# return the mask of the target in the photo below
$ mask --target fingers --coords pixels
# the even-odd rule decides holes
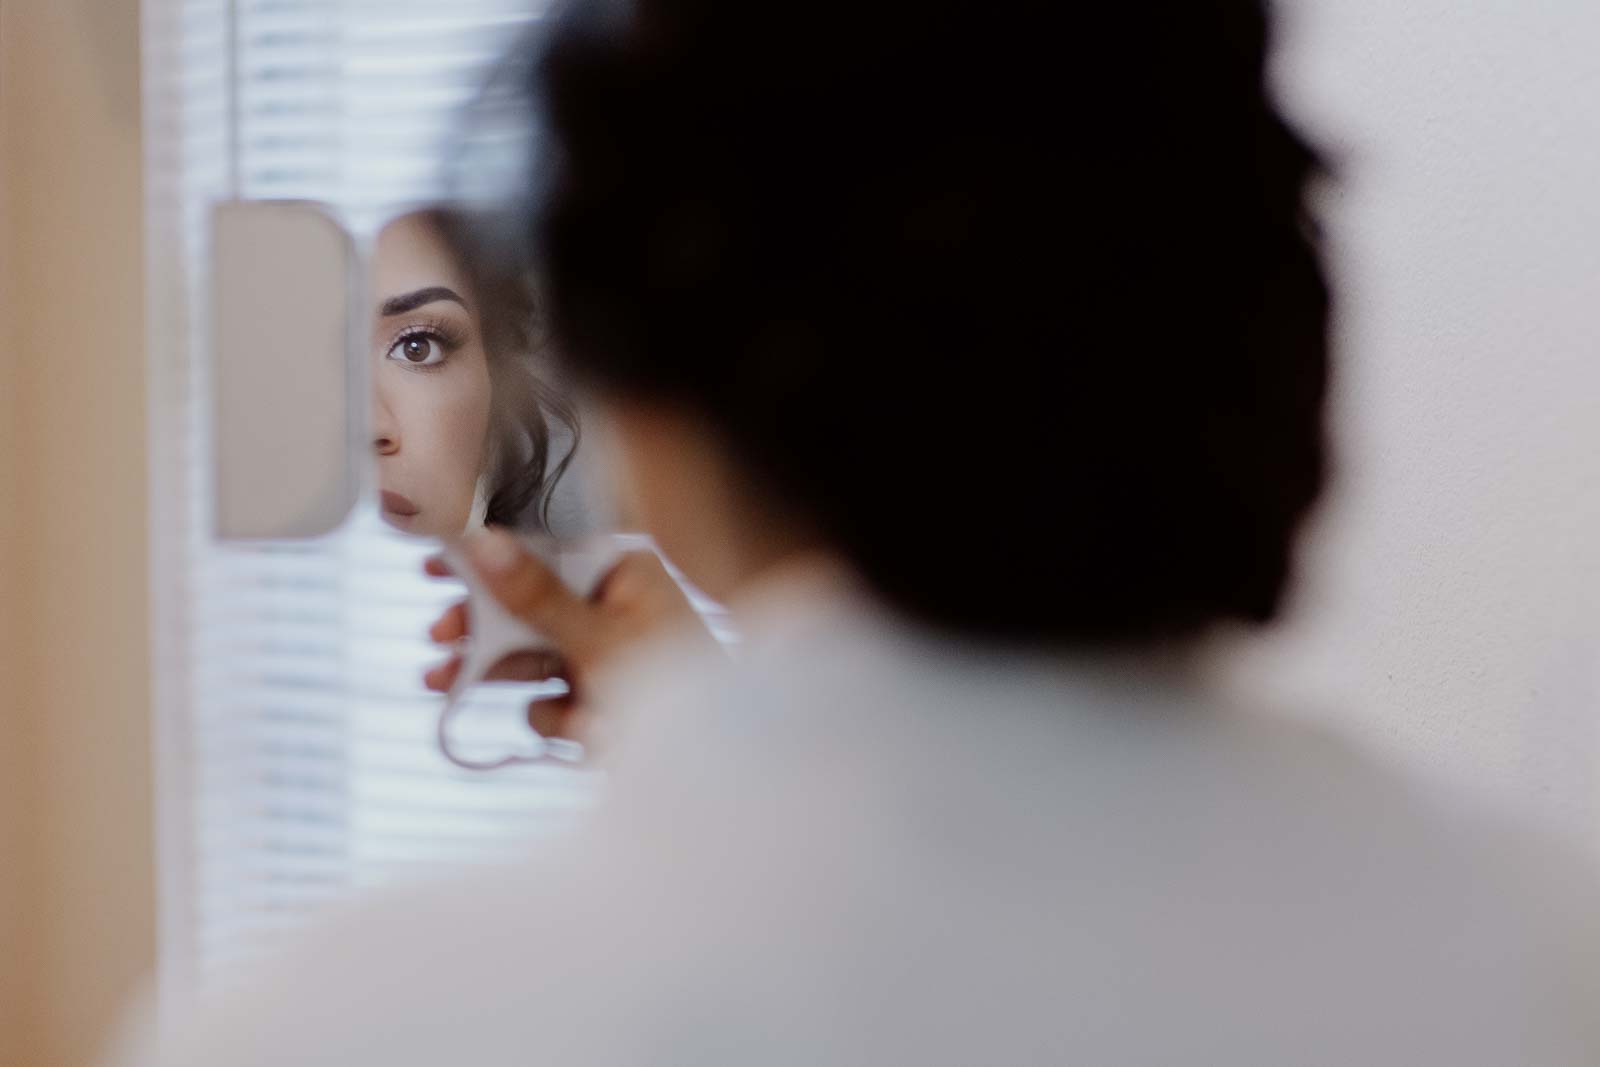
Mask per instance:
[[[451,577],[455,574],[448,563],[442,555],[434,555],[425,559],[423,567],[425,573],[429,576],[439,578]]]
[[[631,602],[657,597],[665,588],[678,593],[677,586],[656,553],[644,549],[627,553],[621,557],[603,579],[596,591],[596,600]]]
[[[458,675],[462,664],[460,657],[452,657],[451,659],[426,671],[423,677],[424,684],[427,689],[437,692],[446,692],[453,686]]]
[[[486,681],[537,682],[566,677],[566,665],[557,653],[546,651],[524,651],[510,654],[494,665],[485,676]]]
[[[472,536],[466,543],[467,553],[483,584],[506,609],[551,638],[559,646],[570,654],[574,645],[581,643],[590,629],[589,606],[574,594],[546,564],[505,531],[489,528]]]
[[[440,644],[452,643],[466,636],[470,632],[467,602],[463,601],[451,606],[431,625],[428,632],[431,640]]]
[[[700,633],[706,641],[714,641],[682,588],[672,576],[659,556],[649,551],[638,551],[623,556],[602,582],[596,593],[596,603],[617,618],[626,620],[625,632],[637,638],[671,630],[680,633]]]
[[[587,719],[572,696],[569,694],[530,702],[528,709],[528,725],[543,738],[550,739],[580,740]]]

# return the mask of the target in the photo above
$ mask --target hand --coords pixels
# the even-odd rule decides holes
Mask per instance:
[[[488,680],[525,681],[562,680],[568,687],[567,695],[533,701],[528,710],[529,725],[544,737],[581,738],[587,721],[586,687],[593,674],[625,649],[672,629],[689,629],[713,640],[684,593],[655,554],[644,550],[627,554],[603,577],[590,597],[583,599],[562,583],[555,573],[513,536],[503,530],[488,529],[467,541],[466,552],[486,588],[505,608],[548,637],[556,651],[513,653],[490,670]],[[430,637],[439,644],[452,644],[471,633],[466,601],[449,607],[430,628]],[[425,686],[434,691],[447,691],[460,671],[461,659],[457,655],[424,675]],[[426,573],[440,578],[452,574],[442,557],[432,557],[425,564]]]

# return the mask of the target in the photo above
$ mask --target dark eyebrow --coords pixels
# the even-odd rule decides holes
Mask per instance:
[[[385,318],[407,313],[427,304],[443,300],[453,301],[467,309],[466,301],[452,289],[440,285],[421,289],[389,298],[381,305],[380,316]]]

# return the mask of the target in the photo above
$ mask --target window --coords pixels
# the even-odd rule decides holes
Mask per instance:
[[[205,255],[208,209],[217,198],[306,198],[328,203],[359,236],[398,210],[439,195],[440,154],[453,117],[514,33],[535,17],[524,2],[481,0],[145,0],[144,31],[152,414],[153,554],[163,973],[167,983],[208,983],[326,903],[355,890],[475,861],[533,833],[559,831],[592,795],[593,781],[582,771],[540,765],[478,777],[451,769],[432,747],[437,700],[420,688],[420,669],[438,655],[423,639],[425,624],[456,592],[420,577],[423,548],[388,532],[369,505],[339,532],[311,544],[221,545],[209,533]]]

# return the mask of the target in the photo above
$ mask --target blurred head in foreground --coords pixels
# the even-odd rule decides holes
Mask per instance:
[[[540,377],[529,289],[509,279],[497,281],[472,268],[460,222],[445,211],[416,211],[393,220],[378,234],[371,265],[376,304],[372,328],[373,433],[383,516],[392,526],[426,536],[453,536],[480,524],[516,525],[531,508],[538,519],[561,464],[551,465],[553,422],[572,427],[571,413]]]
[[[1294,535],[1323,483],[1328,292],[1304,198],[1318,161],[1279,114],[1264,86],[1267,22],[1255,0],[1077,5],[1052,28],[979,2],[777,7],[734,0],[641,0],[571,5],[541,44],[528,87],[542,110],[542,174],[524,211],[541,258],[558,356],[614,417],[637,509],[670,556],[713,595],[728,596],[788,556],[818,549],[844,559],[881,597],[915,619],[975,639],[1039,646],[1132,645],[1185,639],[1220,621],[1267,622],[1279,608],[1290,572]]]

